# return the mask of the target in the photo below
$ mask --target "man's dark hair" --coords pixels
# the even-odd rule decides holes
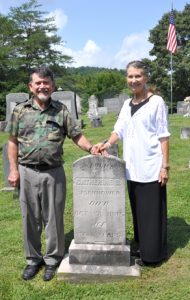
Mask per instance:
[[[37,67],[33,69],[32,70],[30,74],[29,80],[31,83],[33,74],[36,74],[41,78],[49,77],[54,83],[54,75],[52,71],[47,67],[45,66],[40,66],[42,67]]]

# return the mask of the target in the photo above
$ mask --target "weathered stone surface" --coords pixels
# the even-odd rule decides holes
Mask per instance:
[[[124,278],[127,276],[140,276],[139,267],[131,261],[130,249],[130,245],[126,243],[125,220],[125,162],[116,157],[112,156],[107,157],[103,156],[86,156],[76,161],[73,165],[73,186],[74,208],[74,237],[69,248],[69,256],[66,256],[61,263],[57,274],[59,279],[70,282],[91,281],[112,281]]]
[[[25,101],[29,99],[29,94],[27,93],[11,93],[6,96],[6,121],[9,121],[11,114],[13,110],[17,103],[20,103]]]
[[[69,261],[69,256],[65,256],[65,257],[59,267],[57,275],[58,279],[62,280],[65,282],[71,282],[75,283],[86,282],[112,282],[125,279],[127,277],[135,277],[140,276],[140,269],[138,265],[133,265],[129,267],[123,266],[118,266],[96,265],[90,265],[70,264]]]
[[[74,235],[75,243],[114,244],[125,244],[126,240],[125,233],[125,162],[113,156],[108,157],[100,156],[89,156],[80,159],[73,164],[73,185],[74,189],[73,193],[74,199]]]
[[[105,245],[83,244],[76,244],[73,240],[69,248],[69,263],[73,264],[96,265],[105,265],[105,264],[109,266],[130,266],[130,246],[128,245]]]

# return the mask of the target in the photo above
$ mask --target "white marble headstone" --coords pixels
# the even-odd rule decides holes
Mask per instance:
[[[87,156],[76,161],[73,166],[73,181],[74,189],[73,193],[74,201],[74,237],[75,243],[85,244],[89,243],[94,244],[126,244],[125,227],[125,162],[114,156],[107,157],[99,156]]]

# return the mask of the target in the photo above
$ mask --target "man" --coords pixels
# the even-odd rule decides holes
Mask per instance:
[[[24,280],[32,279],[38,272],[41,267],[45,264],[45,272],[43,278],[46,281],[51,280],[55,274],[56,270],[64,255],[64,235],[63,216],[64,210],[66,189],[65,174],[62,164],[63,144],[66,136],[70,138],[82,149],[92,154],[96,154],[96,147],[92,145],[82,133],[76,121],[72,118],[65,105],[57,101],[51,100],[51,95],[54,90],[54,79],[51,70],[46,67],[35,68],[30,76],[29,88],[33,96],[27,101],[16,106],[6,129],[10,134],[8,145],[8,156],[10,164],[10,173],[8,179],[11,186],[15,187],[19,186],[20,192],[20,201],[23,220],[24,242],[24,248],[27,265],[24,270],[22,276]],[[46,241],[46,252],[43,257],[41,250],[41,240],[42,224],[44,225]]]

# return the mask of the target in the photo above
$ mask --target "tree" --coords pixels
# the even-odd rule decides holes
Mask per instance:
[[[175,23],[177,35],[177,39],[178,43],[177,52],[173,57],[173,101],[175,106],[177,101],[183,101],[186,96],[190,95],[190,63],[189,59],[190,55],[190,17],[189,19],[190,11],[190,4],[186,4],[183,11],[181,12],[174,10]],[[166,49],[169,24],[169,18],[170,14],[166,13],[159,22],[157,26],[150,30],[150,34],[149,41],[154,45],[152,49],[149,54],[155,57],[152,61],[147,61],[150,67],[151,73],[151,77],[150,82],[158,87],[161,93],[169,104],[170,102],[170,71],[171,67],[170,62],[170,52]]]
[[[11,85],[10,80],[10,76],[11,64],[10,66],[11,61],[10,59],[14,50],[12,43],[13,38],[14,34],[14,26],[12,21],[8,19],[8,17],[1,15],[0,16],[0,120],[3,120],[5,115],[6,108],[5,101],[6,94],[6,90],[10,88]]]
[[[126,85],[126,80],[124,75],[122,71],[105,69],[104,68],[80,67],[82,68],[74,69],[68,70],[63,78],[61,83],[61,80],[59,82],[63,89],[69,89],[74,91],[80,95],[83,100],[82,105],[85,111],[88,107],[88,99],[91,95],[95,95],[99,101],[99,106],[103,106],[103,99],[113,97],[119,94],[125,89]]]
[[[30,0],[18,7],[11,7],[8,16],[14,24],[16,31],[14,35],[14,42],[15,50],[12,56],[12,65],[15,70],[19,70],[19,81],[22,77],[25,82],[28,78],[28,73],[32,67],[44,64],[50,66],[54,68],[59,65],[65,65],[65,63],[71,62],[71,57],[63,55],[56,47],[63,44],[60,37],[56,33],[57,29],[53,23],[54,18],[49,18],[45,17],[46,12],[40,10],[41,5],[39,4],[37,0]]]
[[[0,120],[4,120],[6,107],[5,100],[6,94],[15,91],[19,91],[19,87],[23,89],[27,82],[30,70],[35,66],[44,64],[50,66],[57,75],[64,68],[65,64],[71,62],[73,58],[62,54],[62,52],[58,50],[58,46],[63,45],[61,38],[56,34],[57,30],[56,26],[54,24],[54,18],[49,18],[45,17],[46,13],[40,10],[41,5],[39,5],[37,0],[30,0],[18,7],[11,7],[7,16],[0,15],[0,92],[1,90],[0,99]]]

